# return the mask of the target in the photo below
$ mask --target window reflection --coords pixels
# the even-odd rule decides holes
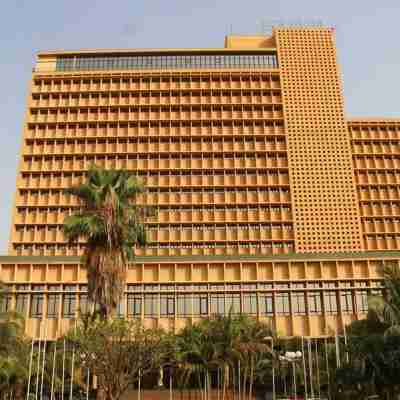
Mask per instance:
[[[177,297],[177,314],[180,316],[187,316],[191,315],[191,301],[192,297],[191,295],[183,294],[179,294]]]
[[[158,316],[158,300],[159,296],[154,294],[148,295],[150,294],[146,294],[144,297],[144,315],[154,317]]]
[[[139,296],[131,294],[128,294],[127,302],[128,310],[127,308],[127,313],[129,317],[136,317],[141,316],[142,302],[142,298]]]
[[[167,68],[171,69],[175,68],[180,69],[205,68],[238,68],[242,67],[251,68],[276,68],[278,65],[276,54],[248,55],[242,55],[209,54],[209,55],[156,55],[115,56],[111,55],[107,56],[97,56],[58,57],[56,64],[56,71],[83,70],[125,69],[163,69]]]
[[[291,298],[292,296],[292,311],[294,315],[305,315],[306,311],[305,302],[305,293],[303,292],[293,292]]]
[[[276,313],[282,315],[289,315],[290,313],[289,297],[289,293],[285,292],[283,293],[276,293],[275,297],[275,301]]]

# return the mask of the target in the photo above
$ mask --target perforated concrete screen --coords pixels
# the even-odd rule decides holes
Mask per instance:
[[[273,30],[276,38],[281,80],[290,173],[290,184],[293,202],[293,213],[295,224],[295,234],[296,252],[313,252],[317,251],[332,252],[361,250],[360,223],[356,201],[356,194],[352,168],[351,150],[347,127],[344,117],[343,103],[333,35],[329,29],[301,28],[280,28]]]

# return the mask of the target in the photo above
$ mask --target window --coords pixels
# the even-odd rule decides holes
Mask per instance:
[[[260,313],[261,315],[265,315],[272,316],[273,314],[273,294],[271,293],[262,293],[259,298]]]
[[[35,318],[41,318],[43,314],[43,310],[44,294],[42,293],[33,293],[31,297],[30,310],[30,317]],[[32,288],[33,291],[41,291],[43,290],[43,286],[41,285],[34,285]]]
[[[64,318],[73,318],[75,317],[76,303],[76,297],[75,293],[68,293],[63,295],[62,316]]]
[[[366,290],[359,290],[357,291],[356,292],[356,296],[357,312],[362,313],[366,313],[368,310],[368,295]]]
[[[224,295],[222,294],[211,294],[211,306],[210,313],[213,314],[221,314],[221,315],[225,314],[225,308],[224,299]]]
[[[241,310],[240,303],[240,294],[236,293],[237,294],[229,294],[229,293],[225,295],[225,305],[227,313],[236,314],[240,314]]]
[[[162,293],[160,303],[160,312],[161,316],[174,316],[175,312],[175,297],[172,295],[163,295]]]
[[[154,317],[158,316],[158,306],[159,296],[154,294],[146,294],[144,297],[144,315],[149,317]]]
[[[305,309],[305,293],[303,292],[294,292],[291,294],[292,302],[292,310],[293,314],[298,315],[304,315],[306,310]]]
[[[127,301],[128,305],[128,309],[127,311],[128,317],[137,317],[141,316],[142,304],[142,298],[139,296],[132,294],[128,294],[128,298]]]
[[[193,296],[193,315],[198,316],[196,315],[204,316],[208,315],[208,295],[202,295],[196,294],[194,295]]]
[[[289,298],[289,293],[285,292],[283,293],[276,293],[275,295],[275,299],[276,313],[278,314],[285,315],[289,315],[290,313]]]
[[[59,299],[60,295],[58,294],[50,293],[49,295],[48,293],[47,304],[47,317],[50,318],[57,318],[59,313],[59,306],[60,302]]]
[[[89,311],[88,304],[88,297],[86,293],[81,293],[79,296],[79,310],[81,314],[85,314]]]
[[[123,318],[125,315],[125,297],[123,297],[119,303],[117,307],[117,315],[119,318]]]
[[[187,316],[191,315],[191,311],[192,295],[184,294],[179,294],[177,297],[177,315],[180,316]]]
[[[0,299],[0,313],[4,313],[10,310],[11,306],[12,296],[11,294],[4,294]]]
[[[236,68],[240,67],[255,68],[269,68],[277,66],[277,58],[275,54],[263,55],[228,55],[207,54],[203,55],[162,55],[158,56],[148,55],[115,56],[111,55],[105,57],[95,56],[63,57],[58,57],[56,63],[56,71],[83,70],[122,69],[155,69],[176,68],[180,69],[201,68]]]
[[[26,293],[18,293],[16,296],[16,311],[21,314],[24,315],[26,314],[28,302],[28,296],[30,296]]]
[[[243,296],[243,313],[248,314],[257,314],[257,297],[256,293],[244,293]]]
[[[322,310],[321,293],[322,292],[310,292],[308,295],[308,312],[311,314],[321,314]]]
[[[327,291],[329,292],[324,292],[324,300],[325,312],[329,314],[336,314],[338,309],[337,300],[337,296],[335,291]]]
[[[341,309],[343,313],[353,313],[353,306],[352,295],[351,291],[341,291],[341,297],[340,295],[341,301]]]

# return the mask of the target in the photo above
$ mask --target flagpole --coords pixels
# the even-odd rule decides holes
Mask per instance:
[[[36,378],[36,383],[35,400],[38,400],[39,384],[39,371],[40,367],[41,351],[41,345],[42,327],[42,320],[40,320],[39,327],[39,338],[38,357],[37,363]]]
[[[86,396],[86,400],[89,400],[89,393],[90,377],[90,371],[88,367],[87,372],[87,385]]]
[[[75,345],[73,344],[72,356],[71,365],[71,369],[70,388],[70,400],[73,400],[73,382],[74,372],[75,354]],[[76,327],[77,321],[75,316],[74,329],[75,334],[76,332]]]
[[[309,365],[310,383],[311,398],[314,398],[314,392],[313,379],[312,372],[313,368],[312,357],[312,350],[311,352],[312,347],[311,342],[311,338],[309,338],[308,341],[308,351]]]
[[[29,369],[28,383],[27,390],[26,400],[29,400],[30,392],[31,379],[32,369],[33,358],[34,342],[35,341],[33,337],[32,339],[31,352],[30,356]]]
[[[335,342],[336,360],[336,364],[337,368],[340,368],[341,362],[340,362],[339,345],[339,336],[337,334],[337,330],[335,333]]]
[[[347,339],[346,326],[347,325],[343,324],[344,328],[344,336],[345,348],[346,362],[349,363],[349,354],[347,350]]]
[[[63,364],[62,371],[62,395],[61,400],[64,400],[65,382],[65,364],[66,346],[66,342],[64,337],[63,342],[63,361],[62,366]]]
[[[273,352],[274,346],[274,342],[272,338],[272,340],[272,375],[272,384],[273,396],[273,400],[277,399],[276,398],[276,394],[275,379],[275,362]]]
[[[239,400],[241,400],[241,379],[240,375],[241,371],[240,358],[238,361],[238,390],[239,394],[238,396]]]
[[[139,367],[138,376],[138,390],[137,399],[140,400],[141,398],[141,371]]]
[[[315,344],[316,358],[316,363],[317,377],[318,393],[320,399],[321,397],[320,378],[319,362],[318,349],[318,340],[316,340]]]
[[[325,338],[325,349],[326,367],[327,372],[328,388],[328,397],[330,400],[330,373],[329,368],[328,351],[328,345],[327,338]]]
[[[48,325],[47,321],[44,321],[44,335],[43,352],[42,371],[41,382],[40,399],[42,400],[43,396],[43,390],[44,376],[45,362],[47,343],[47,333]]]
[[[52,375],[51,386],[51,393],[50,400],[53,400],[54,390],[54,386],[55,370],[56,360],[57,342],[57,336],[58,338],[57,334],[55,340],[54,344],[53,361]]]
[[[303,370],[304,380],[305,396],[305,400],[309,399],[308,398],[308,388],[307,381],[306,364],[305,359],[304,342],[304,338],[302,335],[301,340],[301,348],[302,354]]]

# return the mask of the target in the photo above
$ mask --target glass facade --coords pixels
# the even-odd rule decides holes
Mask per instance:
[[[121,317],[126,316],[132,318],[163,318],[206,317],[212,315],[226,315],[230,313],[234,315],[243,313],[255,316],[266,317],[297,315],[311,315],[365,313],[368,311],[368,295],[382,294],[382,291],[375,281],[368,283],[364,281],[320,282],[308,281],[286,283],[269,281],[255,283],[251,282],[199,283],[186,284],[182,283],[168,283],[128,284],[125,294],[117,308],[117,315]],[[9,291],[0,303],[0,311],[14,307],[19,312],[32,318],[61,318],[72,319],[88,311],[87,285],[18,285],[9,287]]]
[[[192,69],[209,68],[213,69],[234,68],[278,68],[278,62],[275,54],[240,54],[221,55],[213,54],[183,55],[135,55],[125,56],[119,55],[97,56],[81,56],[57,57],[56,68],[57,71],[114,70],[173,69]]]

